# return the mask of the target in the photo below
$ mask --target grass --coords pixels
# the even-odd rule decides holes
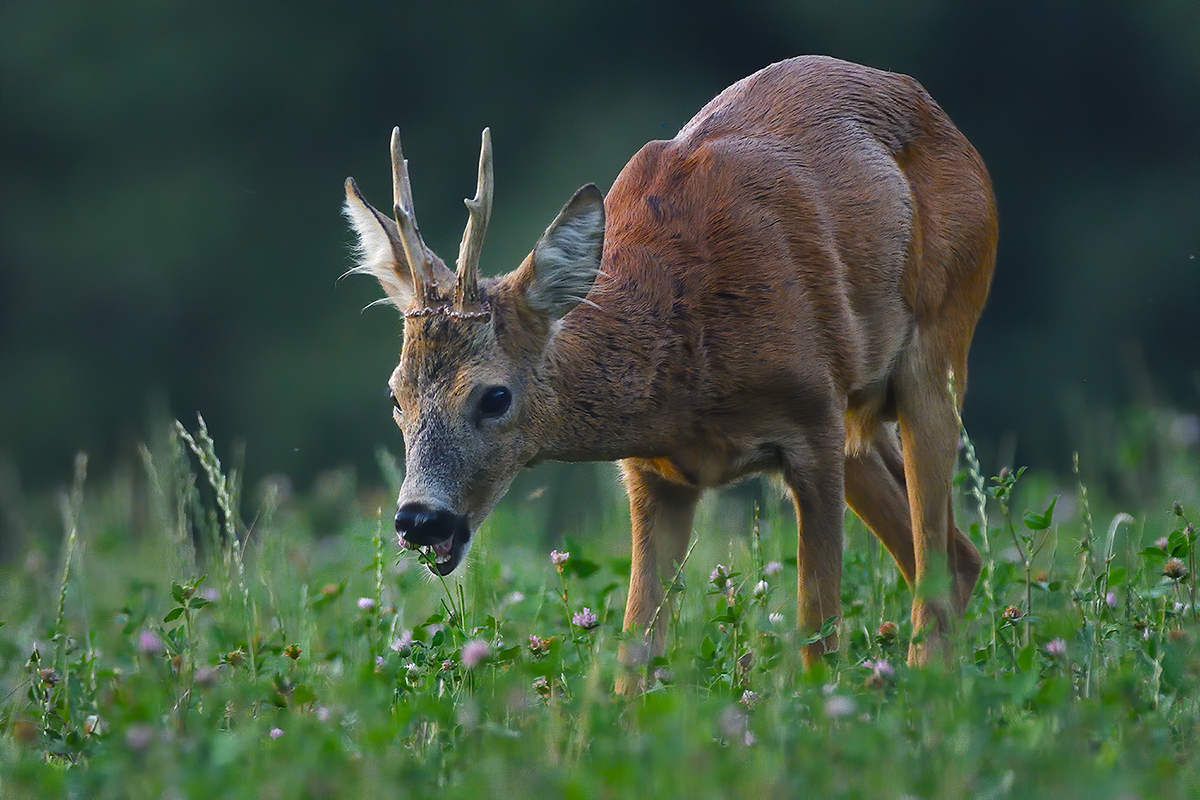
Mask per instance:
[[[614,498],[600,536],[560,544],[558,558],[527,534],[533,526],[520,502],[506,504],[486,526],[467,569],[450,581],[435,580],[413,554],[397,555],[384,500],[360,500],[336,537],[317,536],[302,503],[266,496],[243,522],[237,472],[223,469],[203,422],[193,434],[181,427],[155,454],[145,451],[142,491],[123,484],[92,490],[81,458],[73,490],[62,501],[64,540],[56,565],[33,548],[23,562],[0,567],[0,797],[510,797],[754,797],[1003,798],[1196,797],[1200,781],[1200,620],[1194,594],[1197,486],[1194,454],[1180,447],[1173,479],[1181,504],[1163,498],[1134,513],[1108,509],[1080,483],[1055,495],[1049,480],[1015,470],[984,481],[976,468],[963,471],[961,520],[990,558],[959,635],[955,669],[928,671],[906,668],[909,593],[887,555],[849,515],[840,652],[815,671],[800,670],[794,628],[795,524],[775,507],[744,515],[717,501],[701,507],[696,545],[671,589],[676,599],[666,657],[650,666],[652,689],[632,702],[612,695],[628,570],[627,515]]]

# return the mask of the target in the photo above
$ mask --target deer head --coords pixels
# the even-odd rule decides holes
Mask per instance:
[[[446,576],[460,564],[480,523],[503,495],[518,471],[536,457],[556,423],[557,401],[549,362],[559,321],[587,296],[598,273],[604,237],[604,198],[594,185],[583,186],[564,206],[519,268],[499,278],[483,278],[478,264],[492,206],[493,176],[490,130],[483,130],[476,196],[465,201],[469,215],[454,273],[425,245],[417,226],[408,171],[397,128],[392,133],[393,218],[368,205],[352,178],[346,180],[345,212],[358,239],[355,267],[349,272],[371,274],[379,280],[388,301],[403,313],[405,322],[401,358],[388,383],[396,421],[405,439],[405,477],[398,499],[395,523],[401,546],[432,549],[434,571]]]

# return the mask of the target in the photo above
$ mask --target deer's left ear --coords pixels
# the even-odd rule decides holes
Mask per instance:
[[[521,272],[531,271],[533,275],[522,275],[519,283],[524,285],[524,300],[529,307],[545,314],[552,320],[559,319],[581,302],[589,293],[599,272],[603,248],[605,222],[604,197],[594,184],[588,184],[577,191],[555,218],[539,239],[530,256],[520,268]]]

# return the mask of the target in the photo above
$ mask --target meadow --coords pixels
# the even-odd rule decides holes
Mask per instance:
[[[985,571],[957,635],[953,669],[907,668],[910,595],[888,555],[848,512],[840,651],[808,673],[799,667],[795,626],[795,526],[783,503],[753,505],[716,497],[701,506],[693,549],[672,584],[671,631],[665,656],[647,667],[648,692],[630,700],[612,693],[629,565],[627,508],[613,479],[600,530],[546,544],[519,498],[502,506],[484,526],[466,567],[444,582],[431,576],[417,553],[397,551],[388,493],[357,492],[335,514],[337,533],[324,535],[319,502],[272,492],[248,500],[202,422],[177,428],[147,450],[138,477],[89,479],[81,457],[73,489],[61,498],[62,544],[56,551],[33,547],[0,571],[0,797],[205,798],[465,797],[1164,798],[1200,796],[1200,617],[1194,585],[1200,494],[1194,443],[1165,435],[1179,415],[1145,412],[1143,430],[1112,458],[1131,474],[1150,457],[1163,467],[1139,507],[1119,507],[1080,477],[1066,482],[1012,468],[983,476],[967,440],[958,482],[958,519],[985,555]],[[381,450],[383,472],[398,483],[396,461]]]

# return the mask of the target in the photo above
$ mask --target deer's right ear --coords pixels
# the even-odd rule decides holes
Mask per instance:
[[[531,308],[546,314],[552,319],[559,319],[581,302],[589,293],[599,272],[603,248],[605,222],[604,197],[594,184],[588,184],[577,191],[559,213],[539,239],[530,257],[522,267],[522,271],[531,270],[533,275],[524,275],[525,301]]]
[[[353,179],[349,177],[345,183],[346,197],[343,212],[348,219],[357,237],[354,253],[356,264],[347,274],[366,274],[374,276],[380,283],[386,295],[380,302],[389,302],[404,312],[411,304],[414,295],[411,275],[404,253],[396,223],[366,202]]]

